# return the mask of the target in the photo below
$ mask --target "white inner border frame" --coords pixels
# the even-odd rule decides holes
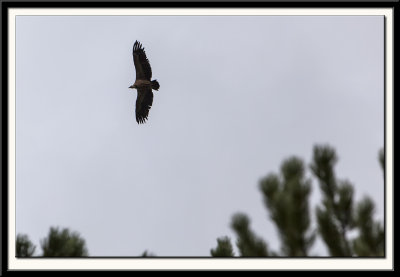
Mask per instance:
[[[153,270],[216,270],[220,269],[231,270],[245,269],[250,270],[319,270],[323,269],[328,270],[393,270],[393,264],[393,77],[393,8],[256,8],[212,8],[201,8],[197,9],[183,8],[176,9],[170,8],[87,8],[50,8],[38,9],[10,8],[8,12],[8,81],[9,87],[8,98],[8,143],[8,174],[9,178],[8,183],[8,262],[9,270]],[[15,205],[15,167],[16,127],[15,114],[16,110],[15,69],[16,15],[54,15],[89,16],[148,15],[187,15],[191,16],[214,15],[232,16],[237,15],[260,16],[277,15],[316,16],[341,16],[345,15],[370,16],[385,16],[385,86],[386,90],[385,115],[386,122],[385,159],[386,169],[385,174],[386,186],[385,191],[386,247],[386,258],[224,258],[92,258],[64,258],[50,259],[46,258],[20,259],[15,259],[15,234],[16,230]]]

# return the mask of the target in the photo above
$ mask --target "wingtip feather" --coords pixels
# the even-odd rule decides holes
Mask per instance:
[[[145,117],[141,117],[143,118],[136,117],[136,120],[138,124],[143,124],[147,122],[145,121],[149,118]]]
[[[144,47],[142,47],[142,44],[138,41],[136,40],[133,46],[133,52],[140,50],[144,51]]]

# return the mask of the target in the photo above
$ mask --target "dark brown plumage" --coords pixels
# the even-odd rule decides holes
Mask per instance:
[[[135,40],[133,47],[133,59],[136,71],[136,78],[135,83],[128,88],[133,88],[137,89],[136,112],[136,120],[139,124],[143,123],[147,120],[150,108],[151,108],[153,100],[153,94],[152,90],[158,90],[160,86],[157,80],[151,80],[152,74],[151,67],[141,43]]]

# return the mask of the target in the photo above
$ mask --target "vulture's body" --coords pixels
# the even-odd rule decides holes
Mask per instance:
[[[152,90],[158,90],[160,86],[157,80],[151,80],[152,76],[152,71],[150,65],[143,47],[140,42],[136,41],[133,47],[133,59],[136,71],[136,78],[135,83],[128,88],[133,88],[137,90],[136,111],[136,120],[139,124],[143,123],[147,120],[150,108],[151,108],[153,100],[153,94]]]

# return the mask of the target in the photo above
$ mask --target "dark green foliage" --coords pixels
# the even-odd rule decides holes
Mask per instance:
[[[69,229],[65,228],[61,230],[57,227],[51,227],[49,233],[47,237],[41,241],[41,246],[43,253],[43,257],[77,257],[88,256],[88,252],[85,245],[85,240],[76,232],[71,232]]]
[[[305,178],[305,172],[304,165],[301,159],[293,157],[284,161],[281,167],[281,178],[274,174],[270,174],[260,181],[260,189],[263,195],[264,202],[270,214],[271,218],[278,228],[279,234],[282,244],[282,251],[283,255],[292,256],[307,256],[309,249],[313,243],[315,238],[315,233],[310,230],[310,216],[308,200],[311,190],[311,181]]]
[[[246,215],[241,213],[236,213],[233,217],[231,225],[232,229],[233,229],[238,237],[237,242],[237,246],[242,257],[262,257],[269,256],[267,245],[264,241],[255,234],[250,228],[250,220]]]
[[[361,201],[360,201],[357,207],[357,211],[355,217],[355,222],[358,228],[360,233],[358,237],[353,241],[353,245],[354,251],[358,256],[384,256],[384,246],[385,238],[384,231],[381,225],[373,220],[374,206],[372,200],[366,197]]]
[[[331,256],[344,256],[343,245],[341,242],[341,234],[335,223],[334,219],[331,214],[328,210],[317,207],[316,212],[319,230],[319,234],[321,234],[324,241],[328,249]]]
[[[217,246],[215,249],[211,249],[211,256],[214,257],[233,257],[234,255],[233,248],[229,237],[225,236],[226,237],[221,237],[217,239]]]
[[[43,252],[41,256],[44,257],[81,257],[88,256],[88,252],[85,241],[79,234],[78,232],[71,232],[68,228],[64,228],[61,230],[57,227],[51,227],[47,237],[41,240],[41,247]],[[29,239],[27,235],[18,234],[16,240],[16,257],[29,257],[33,256],[36,248],[33,244]],[[152,257],[157,255],[147,251],[142,252],[142,257]]]
[[[318,180],[323,194],[323,200],[322,205],[317,208],[317,219],[320,233],[332,256],[384,256],[384,233],[380,224],[373,221],[374,204],[368,197],[358,203],[356,212],[354,212],[354,204],[353,198],[354,192],[353,185],[347,181],[338,181],[334,176],[334,165],[337,159],[334,150],[328,146],[316,146],[314,150],[313,162],[311,168]],[[347,236],[348,230],[356,229],[359,233],[359,236],[351,242]],[[382,150],[379,153],[379,159],[382,169],[384,169],[384,154]]]
[[[347,236],[348,229],[351,229],[353,221],[353,186],[347,181],[338,181],[335,176],[334,167],[337,161],[337,157],[334,149],[326,145],[324,146],[314,146],[313,161],[310,167],[315,176],[318,180],[323,196],[322,205],[317,207],[317,219],[320,234],[328,247],[329,251],[332,256],[352,256],[352,252],[350,248]]]
[[[313,162],[310,166],[311,170],[318,179],[320,183],[320,187],[323,192],[327,197],[326,198],[327,201],[334,199],[334,195],[336,188],[336,180],[335,175],[333,169],[337,161],[337,157],[334,149],[328,146],[315,146],[313,150]],[[331,202],[326,204],[332,204]]]
[[[19,234],[17,235],[16,244],[16,257],[32,257],[34,253],[36,248],[31,241],[30,241],[28,236],[24,234]]]
[[[147,251],[146,249],[142,254],[141,256],[144,257],[152,257],[156,256],[156,255],[152,253]]]
[[[339,221],[341,224],[341,228],[352,228],[353,226],[353,197],[354,191],[353,186],[350,182],[346,181],[340,181],[339,184],[337,191],[338,199],[336,206]]]
[[[385,170],[385,156],[384,149],[381,149],[379,152],[378,156],[379,160],[379,162],[383,171]]]

